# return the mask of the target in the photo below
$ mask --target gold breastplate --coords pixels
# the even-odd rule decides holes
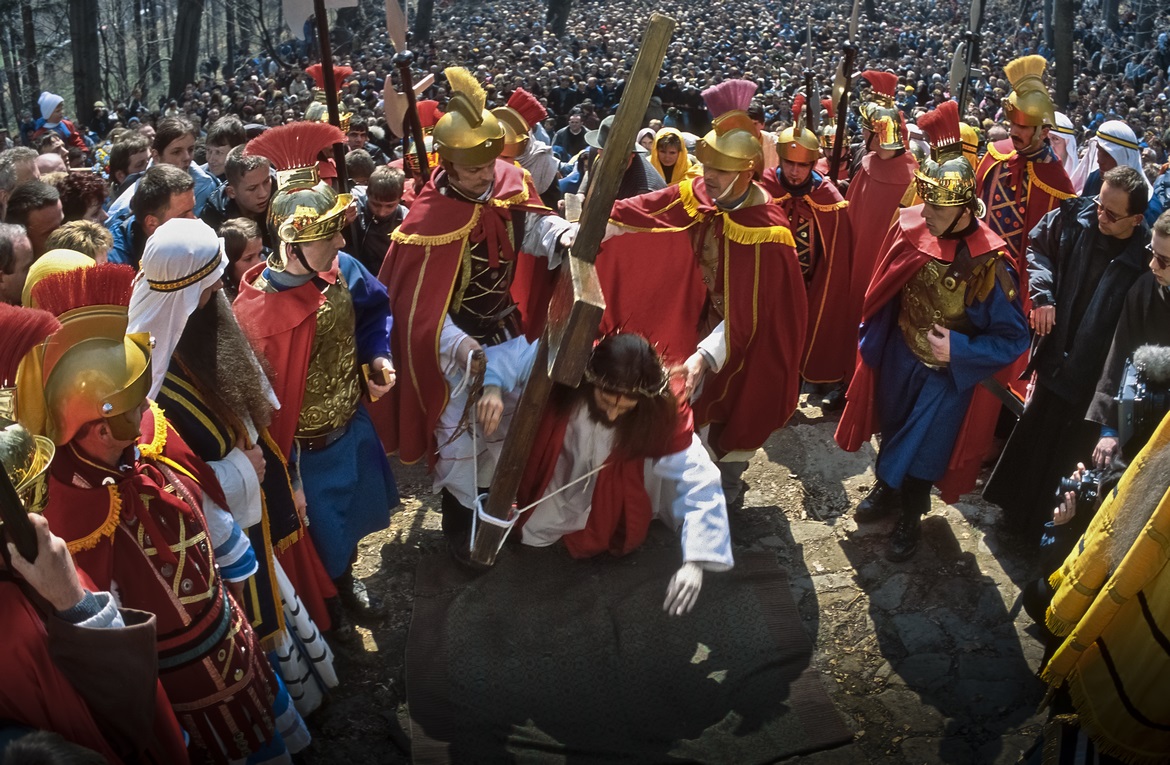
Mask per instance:
[[[316,313],[316,330],[307,373],[304,398],[299,417],[296,436],[306,438],[323,435],[347,424],[356,413],[361,393],[360,379],[357,367],[357,355],[355,331],[355,311],[350,293],[339,273],[337,282],[324,288],[325,301]]]
[[[935,324],[969,335],[973,329],[965,310],[966,282],[958,280],[948,273],[950,265],[931,259],[902,287],[901,306],[898,322],[906,342],[916,357],[931,368],[944,368],[946,364],[937,360],[931,351],[928,336]]]

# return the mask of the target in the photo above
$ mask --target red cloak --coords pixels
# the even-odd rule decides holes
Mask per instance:
[[[277,682],[244,613],[225,589],[216,566],[201,507],[204,492],[223,507],[227,505],[213,471],[192,453],[154,405],[144,414],[136,459],[128,471],[118,471],[86,460],[70,443],[60,448],[50,467],[49,498],[44,514],[54,532],[66,541],[78,569],[85,572],[99,589],[108,590],[117,582],[117,594],[123,605],[156,614],[159,676],[179,722],[192,738],[192,746],[206,750],[210,759],[226,762],[257,750],[276,733],[272,707]]]
[[[426,456],[431,466],[438,455],[434,429],[450,394],[439,364],[439,337],[461,269],[464,249],[472,242],[496,242],[503,253],[509,250],[506,221],[514,214],[552,213],[541,201],[529,174],[511,163],[497,159],[492,197],[485,203],[472,203],[442,194],[435,184],[443,170],[437,169],[418,196],[402,225],[393,233],[391,246],[377,277],[388,288],[391,312],[396,318],[391,333],[391,347],[399,375],[397,386],[368,410],[388,453],[397,452],[402,462],[413,463]],[[516,276],[519,281],[522,271],[532,275],[522,295],[519,283],[511,290],[526,324],[543,319],[554,282],[543,263],[525,265],[525,259],[537,260],[516,252]]]
[[[815,268],[812,281],[807,284],[808,308],[808,329],[801,368],[803,379],[817,383],[841,382],[851,372],[855,353],[857,328],[852,311],[846,310],[850,295],[852,267],[852,231],[847,209],[848,204],[831,181],[824,177],[806,196],[794,197],[785,189],[776,172],[769,170],[764,173],[761,184],[784,210],[791,224],[796,219],[812,220],[816,251],[822,260]]]
[[[1017,240],[1008,241],[1008,251],[1019,282],[1025,316],[1030,315],[1031,305],[1026,254],[1028,248],[1029,234],[1043,216],[1059,205],[1061,200],[1077,196],[1061,162],[1036,162],[1028,160],[1017,152],[1009,138],[990,145],[979,164],[976,174],[977,194],[989,207],[987,220],[1005,240],[1011,240],[1009,233],[998,227],[1004,225],[1001,214],[992,209],[992,197],[997,185],[1004,181],[1010,189],[1016,189],[1020,176],[1027,174],[1027,185],[1023,204],[1017,204],[1017,212],[1022,214],[1021,234]],[[1009,386],[1022,398],[1026,395],[1026,380],[1019,380],[1027,365],[1029,353],[1025,352],[1012,366],[996,377]],[[977,395],[988,396],[986,392],[977,390]]]
[[[991,192],[1002,177],[1011,184],[1011,175],[1017,178],[1026,173],[1028,181],[1023,203],[1017,206],[1017,210],[1023,213],[1022,234],[1018,251],[1009,242],[1008,249],[1012,264],[1018,276],[1026,315],[1030,307],[1026,256],[1029,234],[1043,216],[1056,207],[1062,200],[1076,196],[1073,186],[1061,162],[1035,162],[1027,159],[1015,150],[1010,138],[989,145],[976,172],[977,195],[990,207]],[[995,231],[996,216],[989,212],[988,221]],[[1003,236],[1007,232],[996,230]]]
[[[47,622],[15,581],[8,581],[0,569],[0,612],[4,619],[4,630],[0,631],[0,655],[5,656],[5,679],[0,685],[0,717],[37,730],[54,731],[67,740],[96,751],[113,764],[146,760],[180,764],[188,761],[182,733],[152,667],[156,664],[153,641],[153,625],[148,624],[151,615],[139,612],[124,612],[128,627],[119,629],[88,629]],[[89,688],[108,690],[112,683],[120,693],[119,699],[91,698],[92,707],[56,660],[62,645],[51,638],[51,633],[67,629],[66,662],[85,675]],[[82,585],[92,591],[97,589],[81,571],[77,572]],[[80,666],[76,659],[93,658]],[[131,625],[132,614],[141,618]]]
[[[932,258],[948,264],[954,260],[958,240],[934,238],[928,231],[920,205],[901,210],[897,223],[890,231],[881,249],[882,257],[864,301],[862,321],[870,319],[885,305],[897,297],[905,284]],[[951,503],[973,488],[983,460],[991,445],[999,402],[977,387],[955,442],[946,474],[937,484],[945,502]],[[856,451],[879,430],[874,399],[875,370],[867,365],[858,351],[855,372],[846,396],[846,406],[835,434],[835,441],[846,451]],[[1006,251],[1006,244],[985,223],[980,222],[978,228],[964,240],[972,257],[998,250]]]
[[[798,402],[800,379],[799,364],[806,336],[807,300],[786,217],[779,206],[766,203],[722,213],[708,197],[703,179],[699,178],[615,203],[610,220],[633,233],[606,240],[598,257],[598,272],[607,306],[602,332],[633,331],[650,339],[669,362],[682,362],[696,349],[707,292],[694,244],[711,225],[723,246],[716,279],[723,297],[729,353],[721,372],[707,375],[701,397],[693,404],[696,427],[712,424],[711,445],[721,453],[756,449],[789,419]]]
[[[881,159],[876,152],[869,152],[863,159],[857,172],[851,180],[846,197],[850,204],[848,209],[853,239],[852,276],[850,294],[850,305],[855,326],[871,281],[875,276],[883,250],[879,248],[897,217],[901,201],[913,179],[918,165],[912,154],[905,152],[891,159]]]
[[[693,432],[693,416],[689,406],[681,398],[681,390],[675,390],[680,398],[675,430],[665,438],[658,449],[650,454],[624,458],[611,453],[606,467],[599,471],[591,499],[591,508],[585,528],[561,537],[569,553],[576,558],[586,558],[607,552],[616,556],[626,555],[642,545],[654,516],[652,504],[645,485],[645,460],[658,458],[684,450],[691,443]],[[531,455],[518,488],[518,504],[524,508],[545,494],[563,450],[565,433],[576,406],[557,408],[550,403],[546,408],[536,434]],[[526,513],[516,525],[520,528],[531,513]]]
[[[232,307],[241,328],[257,355],[267,360],[271,372],[270,381],[281,407],[273,411],[268,433],[287,459],[291,459],[296,430],[304,398],[304,377],[308,368],[317,325],[316,314],[326,298],[322,290],[314,288],[264,292],[253,285],[267,264],[259,262],[240,281],[239,294]],[[298,541],[277,554],[278,560],[319,629],[328,630],[332,624],[324,601],[337,595],[335,586],[329,578],[309,535],[302,535]],[[317,273],[318,277],[331,284],[337,283],[340,262],[335,258],[330,271]]]

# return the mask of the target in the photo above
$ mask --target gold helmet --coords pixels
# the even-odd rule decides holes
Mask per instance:
[[[42,512],[47,502],[48,468],[55,453],[55,447],[52,441],[44,436],[34,435],[17,423],[0,419],[0,467],[6,471],[25,510],[29,512]]]
[[[802,125],[805,102],[804,94],[798,94],[794,97],[792,110],[794,118],[794,124],[779,133],[777,139],[777,152],[782,160],[799,163],[814,163],[821,158],[820,144],[815,133]]]
[[[763,166],[762,149],[759,137],[759,128],[746,111],[757,88],[756,83],[745,80],[727,80],[703,91],[702,96],[714,118],[713,127],[696,145],[695,156],[702,165],[718,170],[737,172],[761,170]]]
[[[329,119],[326,95],[326,86],[323,65],[319,63],[306,68],[305,72],[315,81],[314,100],[306,109],[304,117],[305,121],[329,123]],[[334,84],[338,87],[339,121],[340,129],[344,132],[348,132],[352,114],[341,109],[342,82],[353,73],[353,68],[342,66],[333,66]]]
[[[0,329],[5,341],[0,347],[0,450],[0,462],[7,473],[25,510],[41,513],[47,499],[47,469],[55,450],[52,440],[40,435],[34,435],[17,422],[17,387],[21,378],[28,375],[36,388],[41,382],[34,373],[35,361],[25,361],[36,355],[32,351],[61,326],[55,316],[46,311],[0,304]]]
[[[825,98],[821,100],[822,108],[826,114],[825,124],[821,126],[818,135],[821,148],[826,152],[831,152],[836,140],[837,124],[835,116],[835,107],[833,98]]]
[[[962,121],[959,126],[962,145],[963,154],[974,168],[978,166],[978,149],[980,141],[980,135],[978,130],[974,127]]]
[[[353,202],[350,194],[339,194],[327,183],[322,181],[318,167],[320,155],[334,144],[345,140],[344,134],[337,128],[327,123],[299,122],[271,128],[247,143],[244,154],[266,157],[277,171],[277,188],[269,205],[268,225],[280,241],[291,244],[303,243],[330,239],[345,228],[346,222],[345,209]]]
[[[148,333],[126,334],[128,323],[127,308],[135,273],[132,267],[114,264],[101,264],[45,277],[36,289],[37,302],[58,317],[61,327],[42,344],[35,347],[21,365],[18,405],[19,421],[34,432],[46,434],[57,446],[70,442],[85,424],[99,420],[107,423],[116,439],[129,441],[138,437],[140,420],[139,408],[146,399],[151,381],[151,342]]]
[[[887,150],[906,149],[905,123],[904,119],[895,102],[895,94],[898,76],[892,73],[873,70],[866,70],[860,74],[870,85],[869,98],[859,104],[860,123],[863,130],[869,130],[878,140],[880,148]]]
[[[447,104],[447,111],[438,121],[433,131],[434,145],[441,158],[458,165],[473,166],[487,165],[495,160],[503,151],[505,143],[505,129],[495,114],[485,109],[487,93],[470,72],[461,67],[448,67],[444,71],[453,92]]]
[[[1003,104],[1004,114],[1016,125],[1035,127],[1055,124],[1055,110],[1047,89],[1042,78],[1047,66],[1047,60],[1041,55],[1028,55],[1014,60],[1005,65],[1004,71],[1013,89]]]
[[[934,110],[919,117],[918,124],[929,137],[932,149],[930,158],[924,160],[915,172],[916,185],[918,194],[927,204],[943,207],[958,207],[976,203],[981,207],[975,192],[975,172],[970,162],[963,156],[957,102],[947,101]]]
[[[490,113],[494,114],[505,130],[504,145],[499,156],[503,159],[511,161],[523,154],[529,141],[529,128],[519,113],[507,106],[493,108]]]

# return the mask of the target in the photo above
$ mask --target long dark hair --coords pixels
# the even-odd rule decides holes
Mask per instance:
[[[677,428],[679,401],[670,383],[670,376],[658,354],[645,338],[633,333],[621,333],[604,338],[595,348],[586,369],[585,381],[576,388],[555,384],[551,396],[551,404],[560,413],[571,412],[573,407],[580,404],[593,408],[593,392],[595,388],[610,393],[635,397],[638,403],[632,410],[619,417],[613,425],[615,430],[614,451],[622,459],[656,457],[665,454]]]

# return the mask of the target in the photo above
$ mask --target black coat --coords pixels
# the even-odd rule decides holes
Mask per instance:
[[[1036,371],[1038,382],[1071,404],[1087,408],[1106,359],[1127,293],[1135,282],[1147,269],[1148,257],[1145,248],[1150,238],[1149,228],[1143,223],[1133,234],[1122,251],[1109,262],[1098,281],[1082,317],[1069,316],[1089,269],[1089,262],[1102,235],[1098,228],[1095,199],[1082,197],[1063,200],[1059,207],[1046,214],[1030,233],[1027,255],[1030,293],[1035,307],[1056,305],[1055,325],[1049,335],[1037,340],[1029,369]],[[1073,325],[1077,329],[1074,337],[1068,335]]]

